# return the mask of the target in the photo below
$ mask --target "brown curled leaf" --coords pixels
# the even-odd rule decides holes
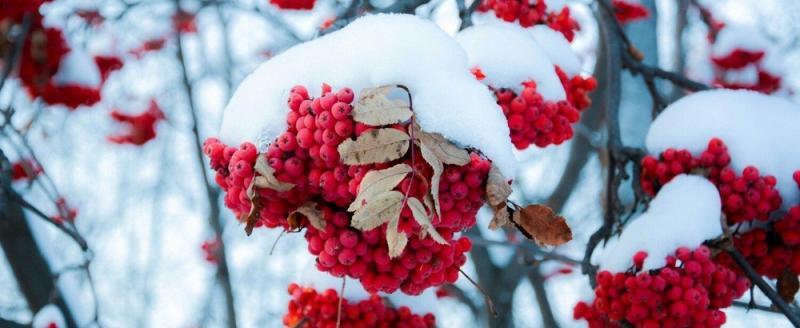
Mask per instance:
[[[502,174],[497,166],[492,165],[487,178],[486,193],[487,200],[490,205],[494,207],[506,202],[511,194],[512,190],[506,179]]]
[[[516,227],[528,238],[536,240],[538,244],[543,245],[556,246],[567,242],[572,239],[572,233],[564,218],[555,214],[552,209],[544,205],[529,205],[514,212],[512,216],[512,220]]]
[[[256,187],[263,188],[268,188],[280,192],[284,192],[293,188],[295,184],[281,181],[275,176],[275,170],[268,164],[266,156],[260,154],[257,158],[254,169],[258,173],[254,178],[253,182]]]
[[[301,223],[303,218],[306,218],[313,227],[320,231],[324,231],[326,225],[322,211],[317,208],[317,203],[308,201],[304,203],[300,206],[287,217],[288,222],[291,230],[297,230],[301,228]]]

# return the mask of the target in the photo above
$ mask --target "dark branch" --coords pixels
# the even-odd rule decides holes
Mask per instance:
[[[725,250],[742,270],[751,282],[753,282],[772,302],[787,318],[795,327],[800,327],[800,316],[792,310],[789,306],[781,297],[755,270],[747,261],[745,257],[737,250],[729,245]]]

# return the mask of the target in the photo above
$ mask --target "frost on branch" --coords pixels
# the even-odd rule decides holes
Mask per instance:
[[[48,304],[41,308],[35,315],[32,322],[31,327],[34,328],[63,328],[67,327],[65,321],[64,317],[60,309],[56,305],[52,304]]]

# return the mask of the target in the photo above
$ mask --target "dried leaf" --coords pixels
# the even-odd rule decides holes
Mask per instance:
[[[435,154],[425,143],[421,143],[419,146],[422,157],[431,167],[433,171],[433,174],[431,178],[431,183],[430,192],[434,202],[434,206],[433,210],[440,219],[442,218],[439,200],[439,189],[441,177],[444,169],[443,163],[440,160]]]
[[[405,132],[391,128],[385,128],[372,130],[361,135],[356,140],[348,139],[343,141],[337,148],[343,163],[349,165],[361,165],[388,162],[400,158],[405,155],[408,150],[410,137]]]
[[[262,208],[262,204],[258,192],[255,191],[256,183],[255,178],[248,187],[246,193],[251,203],[251,208],[249,212],[245,217],[245,223],[246,221],[245,229],[246,235],[250,236],[256,223],[260,216],[260,211]]]
[[[369,199],[365,206],[356,211],[353,216],[351,222],[351,226],[357,229],[364,231],[370,230],[394,219],[399,218],[403,204],[404,195],[398,191],[390,191],[377,195],[373,199]]]
[[[468,152],[449,141],[440,134],[436,133],[431,133],[423,131],[415,124],[415,138],[423,145],[427,146],[440,161],[446,164],[461,166],[468,164],[471,160]]]
[[[306,218],[313,227],[320,231],[324,231],[326,226],[322,211],[316,208],[317,204],[313,202],[305,202],[289,215],[287,219],[292,230],[296,230],[301,228],[302,218]]]
[[[572,233],[564,218],[555,214],[552,209],[544,205],[530,205],[514,212],[512,218],[515,225],[524,235],[530,239],[535,239],[541,245],[545,245],[556,246],[565,243],[572,239]]]
[[[782,299],[787,302],[793,302],[796,294],[800,288],[800,282],[797,275],[793,273],[789,269],[785,269],[782,273],[778,278],[777,283],[777,290]]]
[[[398,232],[399,218],[392,219],[387,228],[386,235],[389,257],[391,258],[395,258],[401,255],[407,244],[408,240],[407,235],[403,232]]]
[[[293,188],[295,184],[281,181],[274,176],[275,170],[269,166],[265,155],[258,155],[254,168],[258,175],[254,178],[253,182],[256,187],[263,188],[267,188],[281,192],[287,191]]]
[[[413,169],[404,162],[382,170],[374,170],[370,171],[365,175],[360,183],[358,193],[355,199],[349,206],[348,211],[352,212],[360,208],[364,205],[365,201],[377,195],[394,189]]]
[[[447,245],[448,243],[438,232],[433,226],[431,222],[430,216],[421,201],[416,198],[412,197],[407,200],[408,206],[410,209],[416,222],[419,224],[422,229],[422,233],[421,237],[424,238],[428,234],[430,234],[431,238],[438,243]]]
[[[489,225],[489,230],[496,230],[511,223],[509,211],[505,202],[498,205],[493,208],[494,215]]]
[[[411,118],[412,113],[409,102],[403,99],[389,99],[389,94],[393,91],[401,90],[408,96],[407,91],[394,85],[389,85],[375,88],[365,89],[361,91],[362,96],[358,100],[355,105],[353,112],[353,119],[358,122],[374,126],[390,125],[406,121]]]
[[[487,179],[486,194],[488,203],[494,207],[506,202],[513,191],[500,171],[495,165],[492,165]]]

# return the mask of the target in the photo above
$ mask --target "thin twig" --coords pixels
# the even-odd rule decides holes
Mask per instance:
[[[489,311],[493,317],[497,317],[497,312],[491,299],[491,298],[487,292],[476,282],[467,274],[460,268],[459,267],[459,272],[471,283],[481,292],[484,297],[487,307]]]

